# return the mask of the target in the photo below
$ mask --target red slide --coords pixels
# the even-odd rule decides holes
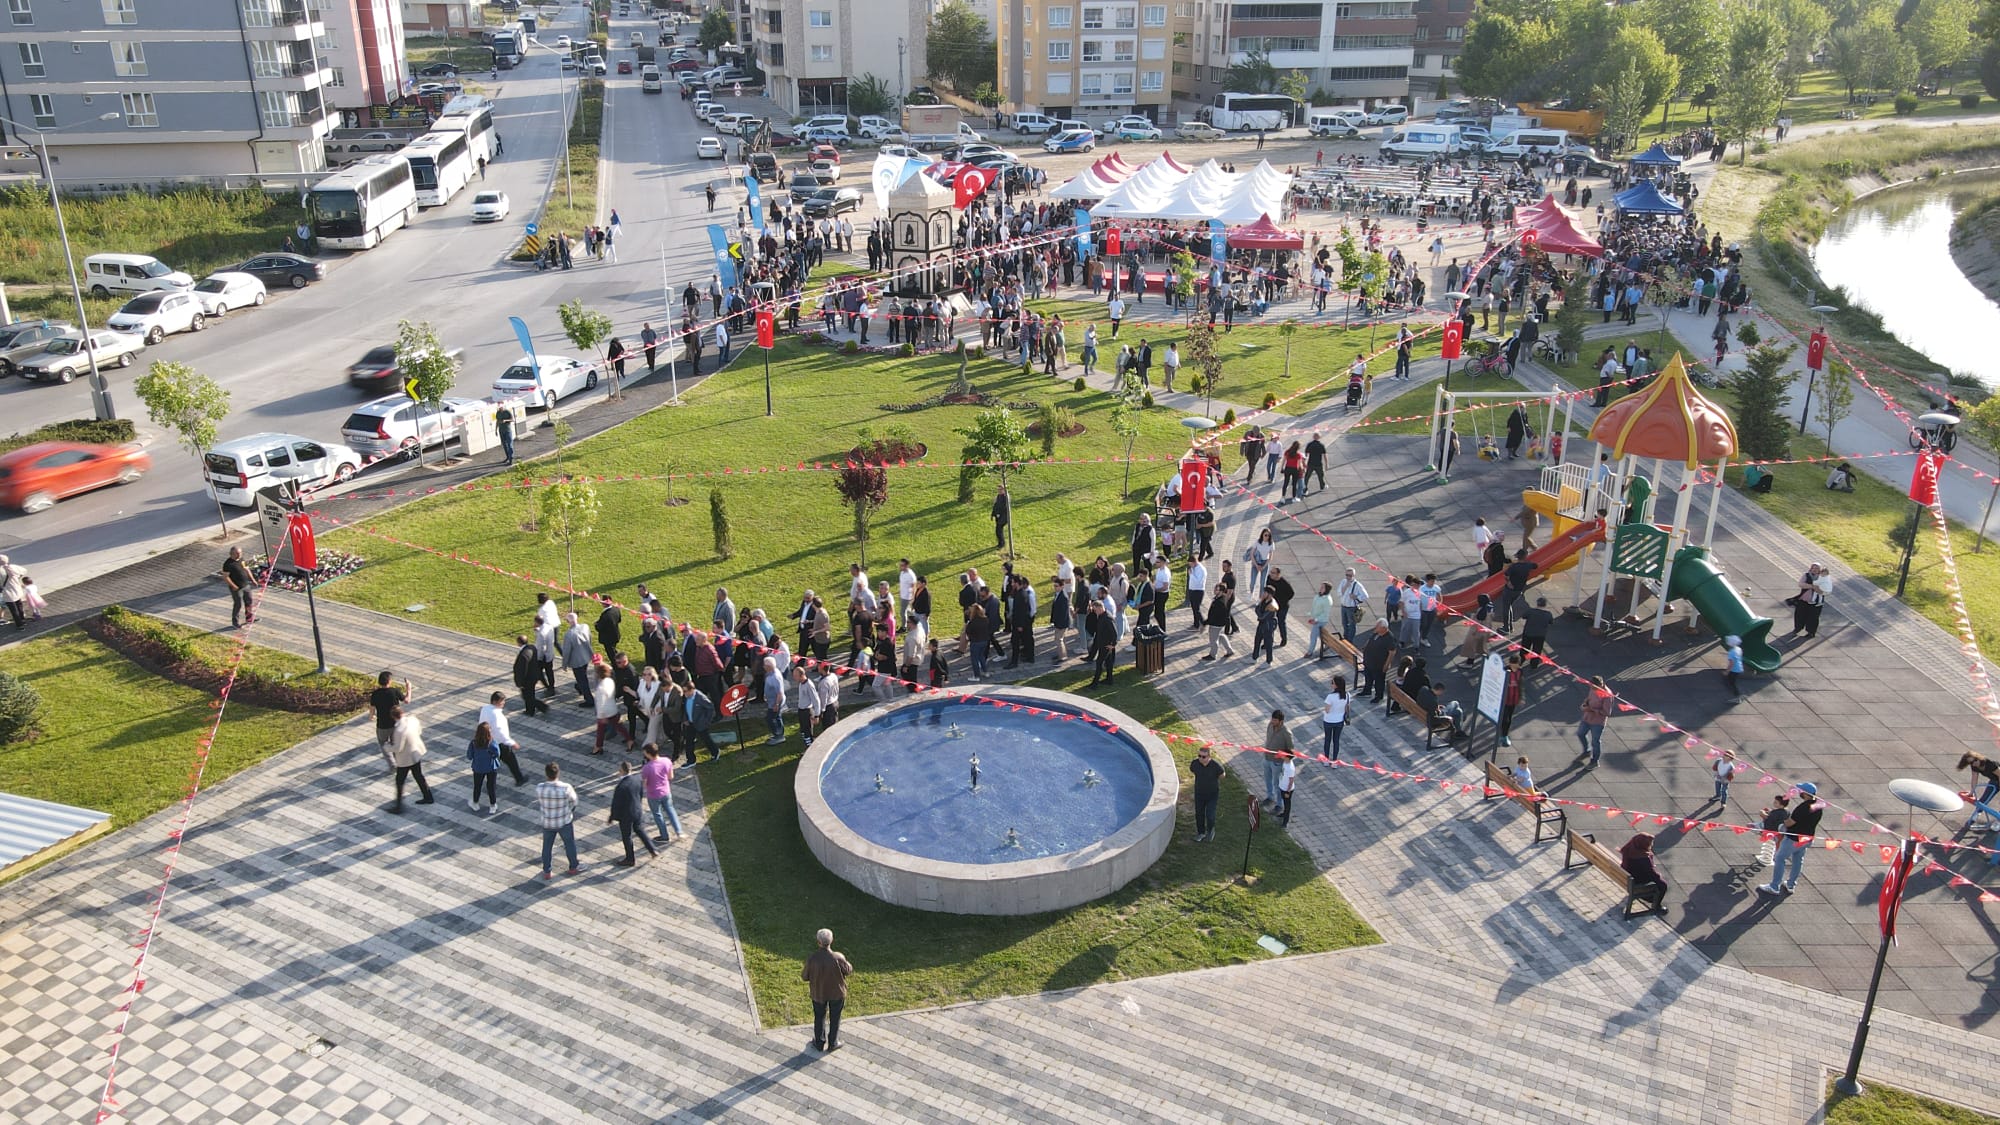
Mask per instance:
[[[1579,553],[1604,540],[1606,528],[1603,520],[1593,520],[1576,526],[1530,553],[1528,559],[1542,569]],[[1485,594],[1495,599],[1505,583],[1504,572],[1486,578],[1471,586],[1445,594],[1442,600],[1445,607],[1455,613],[1468,614],[1477,608],[1479,594]]]

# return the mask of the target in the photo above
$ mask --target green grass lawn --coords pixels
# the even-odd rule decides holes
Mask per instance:
[[[111,812],[114,828],[129,825],[177,801],[183,795],[198,740],[212,722],[211,695],[155,677],[73,628],[11,647],[7,653],[7,669],[28,681],[43,696],[44,712],[38,739],[0,747],[0,791]],[[204,784],[210,786],[342,720],[336,717],[269,711],[231,703],[211,753]],[[305,663],[269,650],[252,648],[249,660],[275,671]]]
[[[1312,858],[1269,818],[1255,836],[1249,858],[1254,881],[1248,888],[1234,882],[1243,862],[1245,789],[1227,775],[1220,801],[1222,827],[1214,844],[1193,844],[1190,782],[1184,775],[1174,844],[1149,871],[1111,897],[1065,911],[1022,917],[970,917],[887,906],[826,872],[807,848],[798,826],[792,779],[800,751],[796,735],[782,750],[730,754],[701,768],[703,795],[760,1016],[767,1027],[808,1022],[812,1013],[799,977],[816,928],[829,925],[855,967],[847,1013],[870,1014],[991,997],[1039,992],[1269,958],[1256,940],[1267,933],[1301,954],[1372,944],[1380,939],[1316,870]],[[1123,673],[1115,690],[1091,694],[1154,728],[1191,733],[1163,695]],[[1085,683],[1081,672],[1060,671],[1032,681],[1034,686],[1073,691]],[[1193,755],[1185,744],[1169,743],[1183,767]]]
[[[807,470],[693,481],[600,482],[598,532],[575,549],[576,585],[632,601],[636,583],[646,582],[676,617],[706,623],[716,587],[728,587],[739,607],[764,606],[774,617],[789,613],[807,587],[833,594],[845,589],[848,565],[859,556],[850,513],[839,501],[833,473]],[[948,387],[958,367],[951,357],[852,358],[788,339],[775,350],[771,369],[777,417],[765,418],[764,366],[755,351],[690,394],[686,408],[660,409],[572,449],[592,474],[651,474],[725,468],[771,469],[834,460],[856,444],[859,429],[907,425],[938,460],[957,461],[977,408],[951,405],[895,414],[882,407],[926,400]],[[1040,582],[1052,574],[1058,550],[1086,564],[1099,552],[1128,559],[1130,528],[1188,440],[1173,411],[1145,411],[1135,453],[1163,459],[1132,466],[1133,503],[1119,498],[1125,467],[1113,463],[1034,467],[1010,474],[1016,547],[1026,572]],[[956,599],[956,574],[970,564],[995,577],[1001,569],[988,512],[997,481],[980,481],[971,504],[960,504],[956,468],[890,469],[888,502],[873,518],[867,556],[876,578],[888,578],[904,554],[931,577],[940,607]],[[535,586],[344,530],[328,542],[367,555],[370,565],[326,589],[327,594],[399,615],[412,602],[427,602],[426,621],[489,637],[512,638],[529,619]],[[525,488],[432,497],[368,521],[366,526],[557,582],[564,579],[564,550],[523,529],[536,495]],[[1112,401],[1101,389],[1075,392],[1067,380],[1050,380],[989,358],[968,368],[975,387],[1009,402],[1047,402],[1073,409],[1086,434],[1057,442],[1056,455],[1097,458],[1122,452],[1110,424]],[[725,561],[714,550],[708,492],[713,484],[726,499],[737,555]],[[524,449],[545,454],[551,441],[543,427]],[[536,481],[552,475],[545,461],[524,469]]]
[[[1878,93],[1874,106],[1848,104],[1846,87],[1834,70],[1817,70],[1803,75],[1798,93],[1786,101],[1783,112],[1791,117],[1794,126],[1837,121],[1846,124],[1894,118],[1894,96]],[[1984,94],[1973,65],[1959,66],[1956,83],[1940,87],[1952,92],[1920,98],[1914,117],[1990,117],[2000,113],[2000,104]],[[1639,148],[1659,139],[1671,138],[1703,121],[1703,111],[1682,103],[1672,107],[1668,121],[1663,125],[1656,111],[1640,130]],[[1971,110],[1961,106],[1956,95],[1975,92],[1981,95],[1981,102]],[[1851,123],[1840,118],[1841,112],[1851,108],[1857,112],[1859,118]]]
[[[64,217],[80,279],[83,258],[96,252],[147,253],[198,278],[258,253],[279,250],[302,217],[296,194],[187,188],[154,195],[134,193],[97,198],[77,196],[64,199]],[[55,219],[46,192],[32,185],[0,190],[0,261],[8,262],[8,302],[15,318],[74,321],[76,313]],[[95,299],[85,293],[85,307],[92,324],[115,313],[125,298]]]
[[[1860,1096],[1849,1097],[1834,1090],[1829,1082],[1825,1125],[1993,1125],[1999,1119],[1968,1109],[1881,1085],[1868,1085]]]
[[[544,243],[555,234],[567,232],[572,237],[574,255],[583,255],[582,231],[584,227],[597,221],[599,148],[602,123],[604,82],[600,79],[581,79],[579,83],[579,97],[569,135],[569,168],[566,175],[559,163],[555,168],[555,179],[547,203],[537,221]],[[513,257],[518,260],[531,260],[525,249],[517,249]]]

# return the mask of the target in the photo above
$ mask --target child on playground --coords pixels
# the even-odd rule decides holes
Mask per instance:
[[[1772,805],[1764,810],[1760,826],[1764,833],[1777,833],[1783,830],[1790,816],[1789,799],[1786,794],[1780,793],[1774,797]],[[1753,866],[1767,866],[1774,860],[1777,835],[1770,835],[1762,839],[1759,850],[1753,861]]]

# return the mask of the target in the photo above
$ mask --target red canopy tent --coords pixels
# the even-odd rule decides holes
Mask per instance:
[[[1579,230],[1574,220],[1550,194],[1536,203],[1517,210],[1516,221],[1525,236],[1532,231],[1534,244],[1549,254],[1581,254],[1592,257],[1602,257],[1604,253],[1602,245]]]
[[[1253,223],[1229,229],[1227,233],[1227,241],[1230,246],[1244,249],[1263,250],[1293,250],[1304,249],[1304,240],[1301,234],[1280,229],[1266,214]]]

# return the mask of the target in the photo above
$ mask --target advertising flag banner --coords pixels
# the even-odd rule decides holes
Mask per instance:
[[[877,157],[872,167],[871,184],[879,210],[886,211],[889,205],[889,194],[901,183],[905,173],[906,159],[891,155],[885,154]]]
[[[539,377],[539,365],[531,334],[522,318],[516,316],[507,318],[525,355],[529,358],[535,372]]]
[[[738,274],[736,258],[732,255],[727,231],[720,224],[710,224],[708,228],[715,268],[720,275],[721,281],[725,287],[732,288],[738,284]]]
[[[1211,219],[1209,224],[1210,230],[1210,256],[1216,263],[1227,261],[1227,243],[1224,223],[1218,219]]]
[[[754,229],[761,235],[765,229],[765,213],[761,198],[761,187],[754,175],[746,171],[744,179],[749,210]]]
[[[1076,213],[1075,228],[1079,259],[1088,259],[1091,249],[1091,212],[1085,208],[1077,208]]]

